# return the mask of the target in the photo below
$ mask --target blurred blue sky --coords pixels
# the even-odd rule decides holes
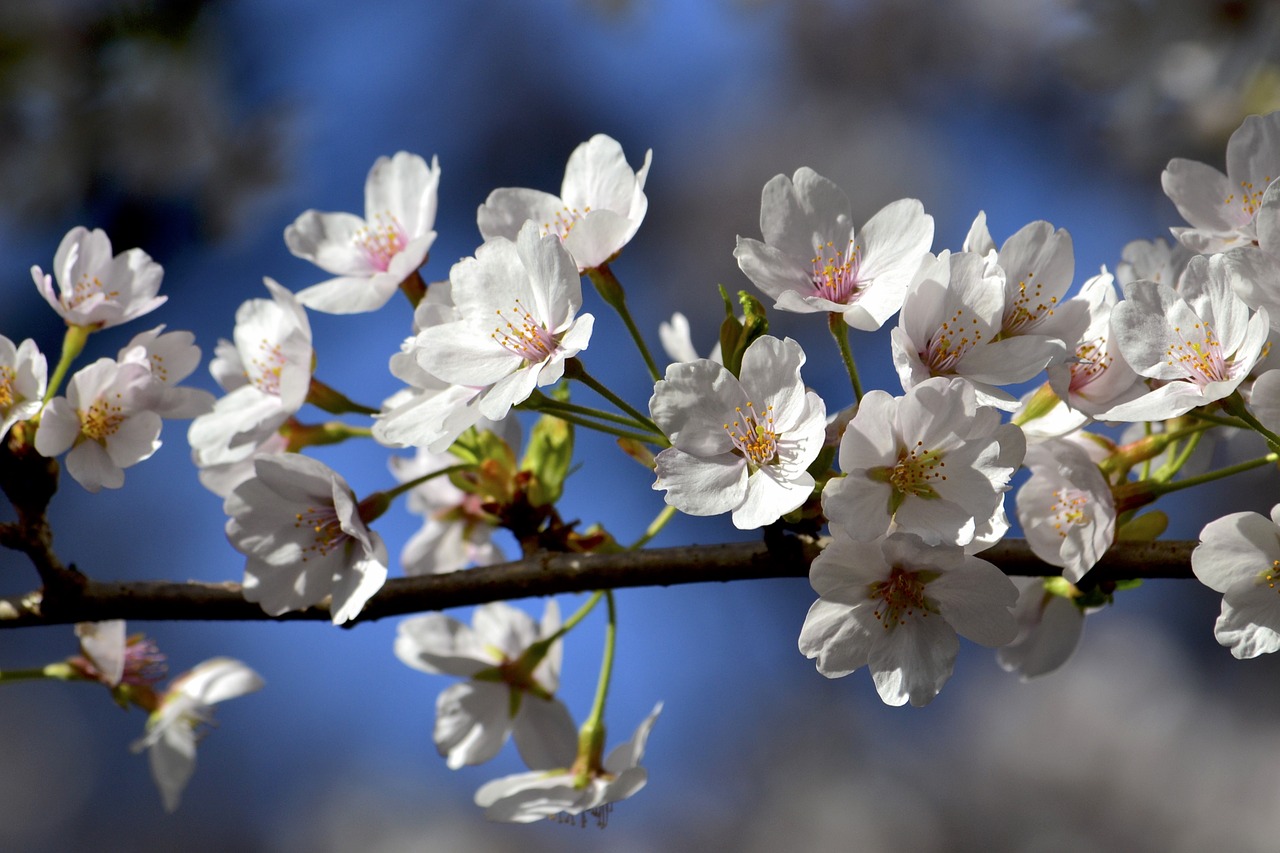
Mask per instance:
[[[176,673],[214,654],[242,658],[267,679],[263,692],[222,705],[179,813],[164,816],[143,759],[126,751],[145,721],[138,711],[122,714],[89,685],[7,687],[0,714],[0,848],[109,850],[768,849],[769,834],[792,819],[810,828],[867,811],[865,849],[987,849],[972,821],[1015,791],[1016,771],[976,757],[974,739],[1012,745],[1042,777],[1022,784],[1077,806],[1091,772],[1113,785],[1137,715],[1181,709],[1158,744],[1175,755],[1132,783],[1195,772],[1204,757],[1190,734],[1192,711],[1235,721],[1234,696],[1275,699],[1274,663],[1234,664],[1211,638],[1218,597],[1191,583],[1154,583],[1091,621],[1075,674],[1023,688],[997,670],[991,652],[965,644],[954,679],[928,709],[882,707],[865,672],[829,683],[794,648],[812,592],[799,580],[620,591],[619,657],[610,704],[611,743],[625,739],[658,699],[667,704],[649,743],[650,788],[616,809],[606,834],[557,826],[488,827],[469,797],[483,781],[521,769],[512,748],[485,767],[448,772],[429,741],[436,694],[450,682],[410,671],[391,655],[396,620],[358,626],[193,623],[132,625],[158,639]],[[1031,66],[956,76],[954,64],[904,79],[920,25],[849,42],[849,54],[876,48],[895,60],[844,79],[839,62],[820,89],[805,48],[813,14],[852,31],[881,4],[636,1],[615,12],[585,2],[506,3],[246,0],[209,4],[195,30],[235,116],[267,111],[280,118],[283,177],[239,208],[234,227],[219,240],[203,240],[190,205],[172,202],[143,246],[164,265],[168,304],[145,321],[194,330],[207,357],[244,299],[263,296],[263,275],[297,291],[324,276],[286,251],[281,231],[304,208],[361,212],[364,176],[376,157],[403,149],[441,158],[439,236],[423,275],[438,280],[479,242],[474,210],[495,186],[557,189],[569,151],[597,131],[618,137],[634,165],[652,148],[648,220],[615,266],[642,328],[651,331],[676,308],[693,317],[696,345],[709,348],[720,308],[714,285],[748,289],[732,258],[733,235],[758,236],[758,192],[771,175],[807,165],[843,184],[862,220],[895,197],[918,196],[938,223],[935,249],[958,248],[976,211],[984,208],[997,241],[1039,217],[1071,231],[1079,280],[1116,261],[1126,241],[1166,234],[1176,215],[1159,190],[1158,169],[1136,170],[1108,152],[1100,103]],[[221,501],[199,487],[180,424],[170,422],[154,459],[128,470],[123,491],[91,496],[67,479],[52,508],[58,552],[96,578],[239,580],[243,561],[223,537]],[[0,332],[56,352],[59,330],[26,273],[32,263],[47,267],[65,228],[123,216],[110,191],[41,225],[11,215],[0,233],[7,301]],[[375,315],[311,316],[321,380],[374,404],[398,388],[385,363],[409,332],[410,308],[399,299]],[[571,479],[562,514],[634,539],[663,505],[649,474],[597,437],[581,437],[583,468]],[[598,332],[584,359],[591,370],[639,405],[651,388],[618,323],[589,292]],[[1011,849],[1113,849],[1109,834],[1153,819],[1140,800],[1105,816],[1107,830],[1064,824],[1053,838],[998,832]],[[833,346],[811,317],[777,317],[777,328],[807,346],[805,377],[836,408],[847,390]],[[602,618],[593,615],[568,643],[563,695],[576,715],[586,714],[596,676]],[[74,651],[70,628],[3,633],[0,667],[32,666]],[[384,449],[356,445],[319,451],[361,494],[390,485]],[[866,384],[895,391],[886,330],[854,342]],[[726,519],[676,519],[655,545],[740,539]],[[971,2],[969,27],[991,26],[991,40],[1025,38],[1011,5]],[[405,512],[392,511],[377,525],[394,555],[417,525]],[[30,567],[11,554],[0,555],[5,593],[32,586]],[[1072,717],[1061,704],[1085,690],[1118,716]],[[1051,51],[1070,16],[1046,2],[1043,51]],[[95,336],[90,355],[111,354],[144,323]],[[1174,512],[1177,538],[1193,538],[1205,512],[1185,505]],[[1098,760],[1080,770],[1052,746],[1056,732]],[[817,816],[810,786],[845,795]],[[813,835],[808,849],[848,849]],[[1224,797],[1234,781],[1203,780]],[[1242,783],[1276,779],[1262,766]],[[216,390],[203,368],[192,381]],[[1009,826],[1032,823],[1012,809]]]

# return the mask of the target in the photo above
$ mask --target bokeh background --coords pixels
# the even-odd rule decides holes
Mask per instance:
[[[1159,170],[1174,155],[1221,165],[1226,138],[1246,114],[1280,108],[1280,9],[1268,2],[817,0],[437,1],[0,2],[0,332],[56,354],[61,326],[31,285],[29,266],[48,266],[63,232],[77,224],[106,228],[118,250],[141,245],[165,266],[166,305],[145,321],[93,337],[89,357],[110,354],[149,323],[194,330],[207,355],[267,274],[297,291],[324,276],[286,251],[281,230],[304,208],[361,212],[364,176],[376,157],[403,149],[441,158],[439,236],[424,275],[437,280],[479,244],[474,209],[499,185],[557,190],[569,151],[597,131],[619,138],[634,165],[652,148],[648,219],[616,265],[641,327],[651,332],[676,309],[692,318],[696,346],[709,350],[721,311],[715,287],[750,288],[731,258],[735,235],[758,236],[759,191],[769,178],[807,164],[843,186],[860,222],[897,197],[919,197],[938,225],[935,248],[958,248],[975,213],[985,209],[996,241],[1042,217],[1073,233],[1078,280],[1117,260],[1126,241],[1164,235],[1178,217],[1159,189]],[[265,691],[221,705],[180,811],[164,815],[143,757],[128,753],[145,719],[119,710],[93,685],[6,685],[0,698],[0,849],[31,851],[839,850],[892,851],[1265,851],[1280,848],[1280,665],[1270,659],[1237,664],[1211,637],[1219,597],[1193,582],[1152,582],[1090,619],[1078,654],[1063,670],[1025,686],[999,670],[990,651],[964,644],[953,680],[927,709],[883,707],[864,671],[829,683],[794,648],[812,593],[802,580],[620,591],[620,653],[609,709],[612,743],[625,738],[659,698],[667,704],[649,742],[649,787],[615,809],[608,827],[487,825],[470,796],[483,781],[522,769],[511,747],[489,766],[448,772],[429,741],[436,693],[449,683],[407,669],[391,656],[395,619],[343,631],[324,624],[145,624],[179,672],[214,654],[242,658],[266,677]],[[67,478],[52,513],[59,554],[97,578],[239,580],[243,560],[225,542],[220,500],[198,486],[181,423],[168,423],[156,457],[128,471],[123,491],[90,496]],[[409,330],[410,310],[400,299],[373,316],[312,316],[320,379],[374,403],[398,388],[385,363]],[[584,436],[563,513],[634,539],[662,505],[648,474],[604,441]],[[651,388],[618,323],[587,289],[598,332],[585,361],[619,393],[643,403]],[[1193,538],[1206,520],[1231,509],[1266,509],[1278,498],[1273,481],[1261,474],[1171,505],[1172,537]],[[805,379],[835,406],[848,395],[836,351],[812,317],[777,316],[775,329],[806,344]],[[602,625],[597,615],[575,632],[567,650],[563,697],[580,718],[591,704]],[[2,633],[0,668],[33,666],[71,655],[75,639],[66,627]],[[384,449],[355,445],[320,452],[363,494],[390,484]],[[886,331],[854,339],[866,384],[895,390]],[[677,519],[654,544],[722,541],[743,536],[723,519]],[[35,584],[33,570],[14,554],[0,554],[0,590],[12,594]],[[395,510],[378,523],[394,554],[418,522]],[[216,391],[204,369],[192,381]]]

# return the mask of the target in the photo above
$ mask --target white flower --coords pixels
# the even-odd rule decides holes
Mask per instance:
[[[46,457],[53,457],[69,450],[65,462],[67,472],[88,491],[96,492],[103,488],[120,488],[124,481],[123,469],[149,458],[160,446],[161,417],[153,410],[160,396],[147,365],[136,361],[120,362],[105,357],[79,370],[69,381],[66,397],[56,397],[45,407],[35,438],[36,450]]]
[[[15,423],[31,418],[40,410],[47,385],[47,361],[32,339],[25,339],[16,348],[10,339],[0,335],[0,441],[4,438]]]
[[[1047,590],[1045,578],[1010,578],[1020,592],[1013,613],[1018,625],[1018,635],[1009,643],[996,651],[997,662],[1005,671],[1017,672],[1023,682],[1057,669],[1065,663],[1078,645],[1082,633],[1085,613],[1070,599]]]
[[[164,657],[153,642],[140,634],[126,636],[125,620],[109,620],[101,622],[76,624],[75,633],[80,642],[81,656],[68,661],[85,677],[97,681],[112,689],[123,706],[132,700],[147,707],[144,703],[155,698],[151,687],[162,678],[166,669]]]
[[[553,642],[540,659],[531,659],[525,654],[532,645],[553,635],[560,627],[559,609],[554,600],[549,601],[539,626],[525,612],[499,601],[476,608],[471,627],[437,612],[405,620],[399,625],[394,653],[404,664],[427,673],[461,676],[469,679],[445,689],[438,697],[434,741],[451,769],[486,762],[495,756],[509,737],[513,737],[524,762],[532,769],[543,770],[570,764],[577,750],[577,737],[569,710],[553,695],[558,687],[563,650],[561,641]]]
[[[1087,322],[1087,312],[1083,303],[1065,299],[1074,274],[1074,260],[1070,235],[1065,229],[1055,230],[1050,223],[1043,221],[1029,223],[1010,236],[997,252],[987,227],[985,212],[980,212],[972,225],[963,250],[976,252],[984,256],[989,273],[997,269],[1004,277],[1005,299],[999,334],[1003,338],[1031,335],[1054,339],[1068,345],[1079,339]]]
[[[197,726],[212,723],[212,705],[259,690],[265,684],[258,674],[241,662],[227,658],[213,658],[202,663],[173,681],[161,699],[159,707],[148,717],[145,736],[134,743],[131,748],[134,753],[147,749],[152,775],[159,789],[166,812],[177,810],[182,794],[194,770],[198,737]]]
[[[1137,280],[1150,280],[1164,283],[1176,287],[1189,261],[1196,254],[1180,243],[1170,244],[1162,238],[1154,240],[1135,240],[1126,244],[1121,253],[1121,262],[1117,264],[1115,277],[1121,285]]]
[[[1001,425],[997,410],[977,404],[975,390],[966,381],[934,378],[917,385],[897,399],[878,389],[867,393],[841,439],[838,460],[845,477],[828,481],[821,500],[829,524],[857,540],[870,541],[896,529],[950,545],[966,546],[1002,511],[1003,495],[1026,450],[1020,429],[1010,424]]]
[[[1167,284],[1139,280],[1124,286],[1125,298],[1111,311],[1111,335],[1122,356],[1137,373],[1162,383],[1147,394],[1098,414],[1099,419],[1123,421],[1157,421],[1179,416],[1192,409],[1228,397],[1245,380],[1259,358],[1269,330],[1267,311],[1262,308],[1252,315],[1233,287],[1235,274],[1222,255],[1192,258],[1177,291]]]
[[[38,289],[53,309],[70,325],[87,326],[100,329],[117,325],[147,313],[166,301],[167,297],[157,296],[163,273],[162,268],[143,250],[134,248],[113,257],[110,241],[104,231],[75,227],[64,237],[55,255],[52,277],[33,265],[31,272]],[[54,276],[58,285],[58,294],[53,287]]]
[[[526,400],[536,387],[556,383],[563,375],[565,360],[587,347],[594,320],[591,314],[576,315],[582,303],[581,281],[571,257],[555,237],[541,237],[534,223],[527,223],[514,243],[498,236],[480,247],[475,257],[462,260],[450,270],[453,302],[459,319],[439,324],[415,339],[413,347],[419,364],[427,373],[454,385],[483,389],[475,404],[480,413],[494,421],[504,418],[512,406]]]
[[[847,324],[859,330],[875,331],[901,308],[906,290],[932,245],[934,224],[917,199],[903,199],[881,208],[858,233],[852,226],[850,201],[838,186],[804,166],[791,179],[778,174],[765,185],[762,195],[760,225],[764,242],[738,237],[734,255],[744,273],[764,292],[775,299],[777,308],[798,312],[829,312],[842,314]]]
[[[693,344],[689,320],[680,312],[674,312],[670,321],[662,321],[659,326],[659,338],[664,351],[673,362],[689,362],[697,360],[699,357]],[[719,340],[717,340],[707,358],[718,363],[722,363],[721,345]]]
[[[213,395],[202,389],[177,387],[177,383],[188,377],[199,366],[201,351],[194,343],[194,335],[187,331],[178,331],[161,334],[165,327],[161,325],[149,331],[138,334],[119,352],[118,359],[122,362],[133,358],[146,364],[159,388],[159,397],[153,408],[161,417],[179,419],[192,418],[210,411],[214,403]]]
[[[1198,253],[1211,254],[1254,242],[1257,236],[1255,221],[1263,194],[1280,173],[1280,111],[1264,116],[1248,116],[1228,141],[1226,153],[1226,174],[1200,162],[1177,158],[1171,160],[1162,175],[1161,181],[1165,192],[1191,227],[1172,228],[1172,232],[1185,246]]]
[[[313,356],[310,325],[305,312],[292,293],[269,278],[263,280],[273,299],[247,299],[237,311],[233,345],[221,340],[210,365],[211,374],[228,393],[216,401],[212,411],[193,420],[187,435],[197,467],[244,462],[304,404],[310,387]]]
[[[957,633],[986,646],[1000,646],[1014,638],[1018,629],[1010,609],[1017,600],[1017,588],[999,569],[984,560],[964,554],[960,547],[931,545],[911,534],[895,534],[871,543],[855,541],[834,527],[832,539],[810,566],[810,583],[820,597],[809,610],[799,638],[799,649],[807,658],[816,659],[818,671],[829,678],[841,677],[868,665],[881,700],[890,705],[925,705],[934,698],[951,675],[958,648]]]
[[[1031,472],[1031,477],[1017,493],[1017,516],[1032,552],[1045,563],[1063,568],[1063,577],[1075,584],[1094,566],[1112,544],[1115,532],[1116,512],[1110,488],[1100,469],[1079,446],[1062,440],[1050,440],[1028,447],[1025,463]]]
[[[568,161],[560,196],[525,188],[502,188],[493,191],[477,212],[478,227],[486,242],[500,236],[514,241],[526,221],[534,222],[541,236],[553,235],[559,238],[574,260],[580,272],[602,266],[620,251],[636,233],[646,213],[648,202],[643,190],[651,160],[652,151],[647,151],[639,172],[631,170],[618,141],[598,133],[573,151]]]
[[[294,255],[308,260],[336,277],[298,292],[298,302],[317,311],[339,314],[367,312],[379,309],[390,299],[399,285],[422,265],[436,236],[434,228],[440,170],[434,157],[429,168],[422,157],[403,151],[391,157],[379,157],[369,172],[365,186],[365,218],[348,213],[331,213],[309,210],[302,214],[284,232],[285,243]]]
[[[401,555],[401,563],[407,576],[453,572],[471,565],[482,566],[500,562],[505,558],[501,549],[491,541],[496,519],[481,508],[483,497],[460,490],[446,476],[439,476],[420,484],[409,493],[407,504],[408,511],[425,516],[424,526],[406,542]],[[414,457],[392,457],[389,461],[391,471],[398,481],[405,482],[456,464],[459,458],[448,453],[435,453],[419,448]]]
[[[385,400],[372,428],[373,437],[385,446],[396,447],[413,446],[441,453],[464,431],[481,419],[478,397],[485,388],[466,385],[454,385],[427,372],[418,362],[417,351],[436,335],[435,328],[461,319],[453,303],[450,281],[442,281],[431,284],[414,313],[415,336],[404,341],[399,352],[390,358],[390,372],[408,386]]]
[[[691,515],[714,515],[731,511],[734,525],[741,529],[753,529],[770,523],[803,504],[813,490],[814,480],[806,470],[820,452],[825,436],[825,405],[817,395],[806,390],[799,371],[806,358],[797,342],[763,335],[745,350],[739,379],[721,365],[707,359],[669,365],[664,380],[657,382],[649,406],[654,421],[673,444],[658,454],[654,489],[666,490],[665,502]]]
[[[639,765],[644,755],[649,735],[662,707],[661,701],[637,728],[630,740],[614,748],[603,760],[587,761],[582,769],[566,768],[552,772],[538,771],[513,775],[488,782],[476,792],[475,803],[486,809],[486,817],[492,820],[527,823],[561,814],[576,816],[589,811],[603,828],[613,803],[628,798],[643,788],[647,781],[647,771]],[[574,734],[570,723],[569,734]]]
[[[1270,519],[1253,512],[1233,513],[1209,523],[1201,532],[1199,544],[1192,553],[1192,570],[1202,583],[1223,594],[1221,613],[1215,625],[1215,638],[1238,659],[1246,659],[1280,650],[1280,537],[1280,504],[1271,509]]]
[[[387,575],[387,552],[380,535],[368,529],[361,517],[355,495],[342,477],[319,461],[292,452],[273,456],[259,456],[254,460],[255,476],[237,486],[224,503],[227,536],[234,548],[247,556],[243,588],[245,599],[259,603],[265,612],[274,616],[319,604],[327,596],[333,597],[329,607],[334,625],[355,619],[368,599],[382,587]]]
[[[931,377],[964,377],[973,383],[979,394],[979,402],[1011,411],[1018,406],[1015,397],[995,387],[1029,380],[1051,363],[1065,358],[1065,346],[1061,341],[1037,335],[1000,337],[1005,307],[1003,272],[987,265],[983,256],[965,252],[953,254],[944,252],[935,259],[926,260],[907,292],[897,327],[892,330],[891,341],[894,364],[904,391]]]

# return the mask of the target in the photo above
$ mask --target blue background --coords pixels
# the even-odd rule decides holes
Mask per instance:
[[[649,341],[674,309],[691,316],[697,348],[710,349],[721,309],[715,286],[750,288],[731,257],[736,234],[758,237],[759,190],[772,175],[809,165],[847,190],[859,223],[894,198],[918,197],[936,220],[935,249],[957,248],[981,208],[998,243],[1033,218],[1070,230],[1079,280],[1117,261],[1126,241],[1163,235],[1178,217],[1159,189],[1159,168],[1174,154],[1220,164],[1226,136],[1249,108],[1240,63],[1265,61],[1269,17],[1205,24],[1191,11],[1102,23],[1050,4],[804,3],[438,3],[245,1],[209,4],[175,33],[133,37],[72,6],[9,21],[4,34],[60,61],[83,50],[106,69],[139,68],[84,98],[59,101],[57,81],[11,97],[48,132],[23,138],[44,161],[0,177],[16,186],[4,221],[1,332],[56,354],[61,330],[26,273],[32,263],[48,268],[61,234],[74,224],[107,227],[118,251],[139,244],[164,265],[168,303],[146,320],[93,337],[88,357],[108,355],[149,324],[194,330],[207,358],[243,299],[261,297],[264,274],[297,291],[325,275],[287,252],[280,233],[305,208],[362,213],[364,176],[375,158],[403,149],[441,159],[439,234],[423,277],[437,280],[479,243],[474,210],[495,186],[558,189],[568,152],[597,131],[617,137],[635,166],[652,147],[648,219],[614,266]],[[120,713],[93,685],[34,684],[5,687],[0,705],[0,848],[30,850],[847,850],[1274,850],[1280,761],[1274,661],[1235,662],[1211,637],[1219,597],[1193,582],[1154,582],[1090,619],[1079,655],[1062,671],[1025,686],[998,670],[990,651],[964,644],[953,680],[927,709],[885,708],[864,671],[829,683],[794,648],[812,593],[802,579],[619,591],[620,647],[608,716],[611,744],[623,740],[659,699],[667,704],[649,743],[650,787],[615,809],[608,830],[487,825],[470,796],[484,781],[522,769],[511,747],[490,765],[448,772],[430,742],[435,695],[450,682],[408,670],[391,655],[396,620],[357,626],[192,623],[132,625],[157,639],[177,673],[215,654],[241,658],[265,676],[265,691],[221,705],[179,812],[165,816],[143,758],[127,751],[145,723],[141,712]],[[156,457],[127,471],[124,490],[91,496],[67,478],[51,509],[58,553],[95,578],[239,580],[243,560],[224,540],[221,501],[198,486],[181,423],[168,423]],[[409,330],[410,308],[399,297],[376,315],[311,316],[321,380],[374,404],[399,388],[385,364]],[[601,437],[585,435],[561,512],[633,540],[663,506],[649,475]],[[652,389],[616,318],[586,289],[598,326],[585,363],[620,394],[641,405]],[[835,408],[847,401],[847,382],[820,320],[779,314],[774,331],[798,338],[809,352],[804,377]],[[154,113],[122,109],[136,99],[196,100],[184,77],[145,63],[148,50],[181,54],[209,101],[174,110],[216,150],[167,140]],[[1275,484],[1257,475],[1210,499],[1172,504],[1172,537],[1193,538],[1205,521],[1229,509],[1270,507]],[[594,615],[567,644],[563,697],[579,719],[591,705],[602,624]],[[3,633],[0,667],[34,666],[74,652],[70,627]],[[362,494],[391,485],[383,448],[359,443],[317,451]],[[1220,87],[1198,88],[1159,68],[1188,66],[1157,51],[1180,38],[1218,58]],[[865,385],[896,390],[885,331],[854,337]],[[724,519],[675,519],[654,545],[743,539]],[[0,589],[11,594],[33,586],[32,570],[14,554],[0,554]],[[377,524],[394,556],[418,523],[398,507]],[[79,132],[85,148],[115,138],[114,157],[64,151]],[[172,7],[128,6],[142,30]],[[216,391],[204,369],[190,381]]]

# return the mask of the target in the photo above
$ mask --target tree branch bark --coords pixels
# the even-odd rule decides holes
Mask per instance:
[[[821,544],[790,538],[778,541],[676,547],[607,554],[547,554],[508,563],[449,574],[390,579],[351,625],[387,617],[505,600],[599,589],[788,577],[807,577],[809,564],[821,549]],[[325,606],[273,617],[265,614],[257,604],[245,601],[237,583],[161,582],[104,582],[89,579],[76,588],[61,588],[55,596],[39,592],[0,598],[0,629],[115,619],[163,621],[327,621],[331,617]],[[1196,541],[1117,542],[1082,582],[1082,586],[1135,578],[1191,578],[1190,555]],[[1024,540],[1005,540],[979,555],[1013,576],[1054,576],[1060,570],[1036,559]]]

